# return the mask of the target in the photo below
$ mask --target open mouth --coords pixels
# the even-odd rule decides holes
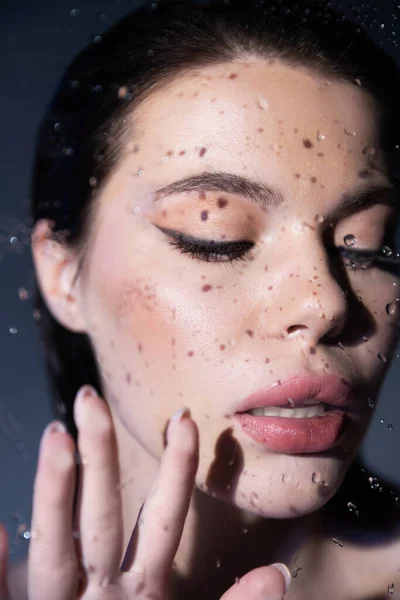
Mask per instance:
[[[335,410],[339,410],[338,407],[326,403],[316,402],[314,399],[313,404],[303,404],[300,406],[287,405],[281,406],[257,408],[251,409],[241,414],[249,414],[255,416],[264,416],[290,418],[304,419],[324,416],[327,413]]]

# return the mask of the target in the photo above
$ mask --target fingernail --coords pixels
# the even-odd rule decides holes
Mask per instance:
[[[45,428],[43,432],[40,444],[40,452],[42,451],[44,442],[48,437],[54,433],[58,432],[62,433],[66,433],[67,431],[66,427],[62,422],[57,420],[58,421],[53,421],[48,424]]]
[[[184,416],[186,416],[190,415],[190,411],[187,407],[183,407],[175,413],[170,419],[167,429],[166,436],[167,440],[167,444],[169,443],[172,438],[173,432],[176,426],[176,424],[180,422]]]
[[[288,590],[289,586],[291,582],[291,574],[289,568],[283,563],[275,563],[269,566],[273,567],[278,570],[282,573],[285,579],[285,594]]]
[[[74,419],[78,426],[78,427],[83,424],[88,416],[89,411],[85,411],[85,402],[88,398],[97,396],[97,392],[92,386],[88,385],[83,385],[79,390],[76,396],[74,404]]]

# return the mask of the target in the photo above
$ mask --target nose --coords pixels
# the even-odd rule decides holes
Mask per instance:
[[[312,346],[335,339],[342,332],[348,317],[348,290],[345,286],[340,284],[340,273],[331,260],[322,244],[311,244],[300,256],[298,250],[289,257],[283,270],[284,274],[280,283],[275,286],[277,296],[275,306],[285,307],[282,311],[272,311],[276,317],[274,328],[276,337],[280,338],[293,339],[297,337],[305,339]],[[299,256],[295,265],[293,261],[293,255]],[[291,278],[287,276],[288,271],[293,274]],[[268,313],[271,317],[270,309]]]

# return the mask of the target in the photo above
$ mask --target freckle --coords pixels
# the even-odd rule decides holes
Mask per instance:
[[[246,333],[250,336],[248,337],[253,337],[253,333],[255,333],[251,330],[246,330]]]
[[[310,179],[310,180],[312,183],[316,183],[317,179],[315,176],[312,176]]]
[[[207,284],[203,286],[202,289],[203,292],[207,292],[211,290],[212,288],[213,287],[209,284]]]
[[[268,265],[265,265],[264,270],[266,273],[268,270]]]
[[[219,114],[225,114],[225,113],[222,109],[221,111],[220,109]]]
[[[187,353],[189,357],[193,357],[194,353],[194,351],[190,351]]]
[[[283,233],[285,231],[285,227],[282,227],[281,230]]]
[[[167,212],[168,211],[164,210],[162,212],[162,217],[165,218],[166,218],[167,214]]]
[[[216,102],[216,98],[212,98],[211,101],[212,103]]]
[[[202,200],[206,200],[206,193],[204,191],[200,191],[202,192],[199,192],[199,199]]]
[[[141,383],[140,380],[136,380],[135,384],[137,386],[135,387],[140,387]]]
[[[128,384],[131,384],[131,373],[128,372],[126,376],[126,380]]]
[[[110,347],[113,348],[115,347],[115,342],[113,341],[110,342]]]
[[[221,351],[225,350],[226,346],[223,344],[220,345],[220,349]]]
[[[176,340],[174,337],[171,339],[171,345],[174,346],[175,346]]]
[[[299,173],[296,173],[295,176],[295,178],[299,179],[301,176]]]
[[[298,129],[296,128],[294,128],[294,132],[297,134],[298,133]]]
[[[317,154],[317,156],[322,157],[324,157],[324,153],[320,152]]]
[[[237,304],[238,301],[236,297],[233,301],[234,304]]]
[[[222,285],[218,285],[220,286],[216,286],[216,289],[223,289],[224,286]]]
[[[186,152],[187,151],[183,150],[179,152],[179,156],[183,156]]]
[[[205,210],[201,212],[201,219],[202,221],[206,221],[208,218],[208,212],[209,211]]]
[[[315,292],[312,293],[314,294],[312,295],[317,296],[317,293]]]
[[[264,132],[264,128],[259,127],[259,128],[256,130],[260,133]]]
[[[139,343],[138,346],[138,351],[141,352],[142,352],[143,347],[141,343]]]
[[[228,204],[228,200],[222,197],[221,197],[217,199],[217,204],[219,208],[223,208]]]
[[[211,417],[209,416],[211,415],[207,414],[206,413],[205,418],[209,419]]]
[[[193,92],[193,97],[197,97],[199,93],[200,92],[195,92],[194,94]]]
[[[173,151],[171,150],[170,149],[167,153],[167,156],[172,156],[173,155]]]
[[[183,92],[182,92],[178,94],[178,97],[183,97],[184,96]]]
[[[202,157],[204,156],[207,150],[204,146],[203,148],[201,148],[199,152],[199,156]]]
[[[272,290],[273,288],[273,286],[269,286],[268,289],[268,290]]]
[[[313,147],[313,146],[312,142],[308,139],[303,139],[303,143],[304,147],[308,148],[308,149]]]
[[[229,79],[234,79],[238,77],[239,76],[235,73],[232,73],[229,77]]]
[[[309,349],[310,354],[314,355],[316,353],[316,349],[314,347],[310,347],[310,351]]]

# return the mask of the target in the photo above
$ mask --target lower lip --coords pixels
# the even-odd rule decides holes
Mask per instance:
[[[308,453],[321,452],[332,448],[340,437],[344,427],[346,414],[343,410],[336,409],[322,416],[302,419],[266,416],[256,416],[246,413],[235,414],[235,418],[240,424],[244,432],[257,442],[271,450],[284,453]]]

